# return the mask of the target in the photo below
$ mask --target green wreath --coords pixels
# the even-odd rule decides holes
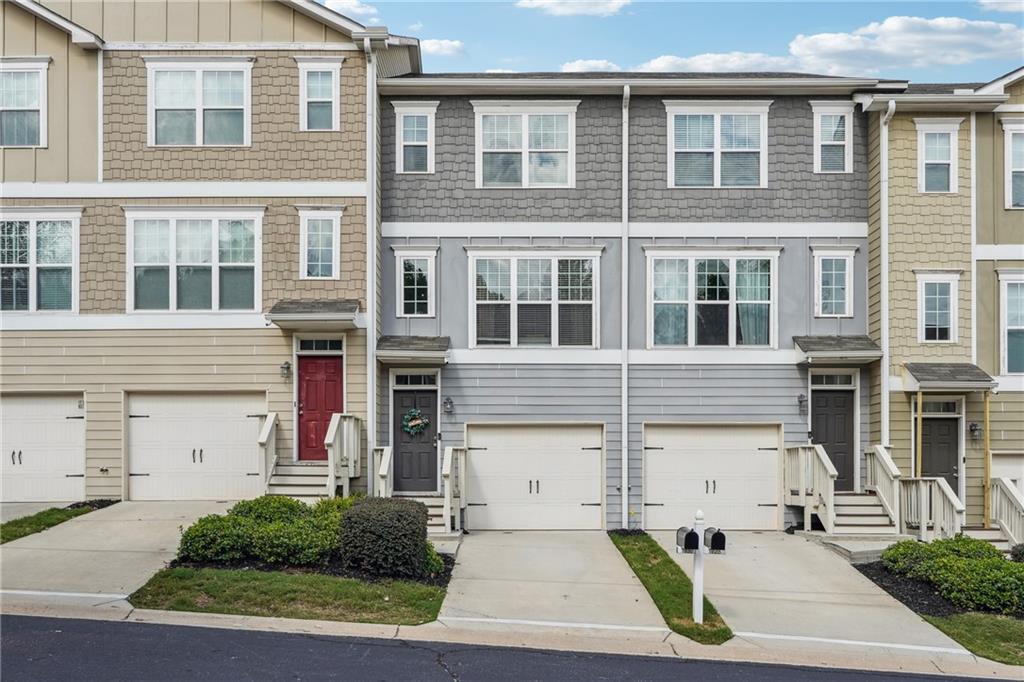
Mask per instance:
[[[402,419],[402,430],[411,436],[415,436],[423,432],[430,426],[430,419],[417,408],[412,408],[405,413]]]

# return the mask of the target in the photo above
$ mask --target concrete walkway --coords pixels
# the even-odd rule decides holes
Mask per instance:
[[[12,520],[32,515],[50,508],[62,508],[68,506],[72,502],[2,502],[0,505],[0,523],[5,523]]]
[[[809,539],[774,532],[729,532],[727,554],[707,556],[705,563],[705,591],[736,635],[762,647],[804,647],[837,650],[853,647],[865,651],[888,649],[931,651],[942,654],[965,652],[961,646],[943,634],[875,585],[839,556]],[[674,532],[656,531],[651,534],[680,564],[688,575],[692,575],[692,556],[676,554]]]
[[[223,513],[231,504],[220,502],[123,502],[81,516],[39,533],[5,544],[0,552],[0,587],[5,595],[36,592],[75,595],[100,595],[111,598],[131,594],[175,556],[182,529],[201,516],[212,513]]]
[[[604,532],[525,532],[475,532],[464,537],[457,556],[457,562],[439,618],[442,623],[458,627],[527,627],[579,629],[595,632],[620,632],[644,633],[663,638],[669,632],[652,600]]]

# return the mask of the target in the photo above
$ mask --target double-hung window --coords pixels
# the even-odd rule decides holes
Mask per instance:
[[[702,101],[677,101],[665,100],[668,122],[668,187],[673,188],[752,188],[767,187],[767,132],[768,110],[772,101],[740,102]]]
[[[193,211],[177,213],[162,211],[126,210],[127,221],[129,266],[128,300],[130,311],[254,311],[260,308],[260,240],[262,213],[253,211]]]
[[[304,210],[299,213],[300,221],[300,279],[340,279],[340,238],[341,210]]]
[[[1001,295],[1001,331],[1001,374],[1024,374],[1024,271],[999,272]]]
[[[434,151],[435,145],[434,136],[436,112],[439,102],[396,101],[392,102],[396,115],[396,172],[406,174],[434,173]]]
[[[814,172],[830,174],[839,173],[848,173],[852,171],[853,150],[852,137],[853,131],[852,127],[854,104],[850,102],[830,101],[811,101],[813,114]]]
[[[962,118],[916,118],[918,158],[918,188],[921,193],[956,193],[958,189],[958,133]]]
[[[80,213],[68,211],[33,213],[0,209],[0,311],[77,311],[78,277],[78,238]]]
[[[301,131],[340,131],[340,82],[343,57],[295,57],[299,71],[299,123]]]
[[[687,254],[653,249],[648,252],[648,346],[652,348],[667,347],[732,346],[772,346],[776,343],[775,318],[775,276],[777,255],[713,253]]]
[[[248,146],[251,142],[251,60],[247,58],[222,58],[211,62],[173,61],[151,57],[146,60],[148,76],[148,141],[151,146]]]
[[[393,247],[396,254],[396,283],[397,317],[434,317],[434,301],[436,248],[421,248]]]
[[[596,347],[596,323],[597,259],[589,255],[567,254],[563,255],[499,256],[471,256],[473,311],[471,337],[475,346],[538,347]]]
[[[835,248],[813,248],[814,252],[815,301],[815,317],[853,317],[852,299],[853,293],[852,287],[853,281],[854,248],[843,249]]]
[[[543,101],[521,102],[473,101],[476,123],[476,186],[480,188],[570,188],[575,186],[575,116],[579,100],[569,101]]]
[[[1004,130],[1004,171],[1005,179],[1004,183],[1005,209],[1024,209],[1024,118],[1002,118],[1001,123]]]
[[[917,272],[918,292],[918,338],[921,343],[948,343],[957,341],[958,297],[958,287],[959,273],[943,272]]]
[[[47,147],[47,75],[50,59],[28,58],[0,58],[0,147]]]

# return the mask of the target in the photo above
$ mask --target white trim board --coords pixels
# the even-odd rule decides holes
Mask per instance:
[[[979,244],[975,246],[975,260],[1024,260],[1024,244]]]
[[[868,238],[867,222],[628,222],[628,229],[630,238],[678,237],[683,238]],[[386,238],[417,237],[573,237],[622,237],[622,222],[393,222],[382,222],[382,236]]]
[[[179,313],[173,312],[117,314],[75,314],[21,313],[5,312],[0,327],[4,331],[106,330],[171,329],[259,329],[272,327],[262,313],[251,312],[235,313],[218,312],[202,313]]]
[[[320,42],[244,42],[240,43],[220,42],[107,42],[102,46],[105,51],[215,51],[219,50],[290,51],[354,51],[363,49],[354,43]]]
[[[233,181],[211,182],[113,182],[107,181],[94,183],[42,183],[16,182],[0,183],[0,195],[6,199],[29,198],[121,198],[236,197],[366,197],[366,181]]]

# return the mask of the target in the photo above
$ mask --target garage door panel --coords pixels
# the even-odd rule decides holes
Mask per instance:
[[[84,499],[85,449],[85,423],[82,395],[67,395],[6,396],[0,399],[0,461],[2,480],[0,499],[7,501],[74,501]]]

